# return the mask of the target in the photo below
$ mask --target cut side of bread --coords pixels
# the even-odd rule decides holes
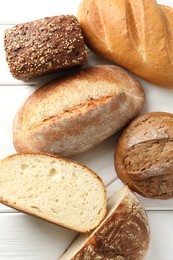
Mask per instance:
[[[95,230],[90,233],[86,235],[80,235],[74,240],[65,253],[61,256],[59,260],[72,260],[88,259],[86,260],[95,259],[102,259],[107,260],[114,259],[121,260],[126,259],[131,260],[138,259],[143,259],[148,249],[150,240],[150,230],[149,225],[148,218],[145,211],[140,202],[134,194],[126,187],[125,187],[114,194],[108,201],[108,213],[106,217],[99,226]]]
[[[56,224],[81,232],[87,232],[95,228],[99,224],[106,214],[106,192],[105,187],[101,179],[92,171],[88,168],[74,161],[48,155],[26,154],[17,154],[6,158],[0,162],[0,202],[21,211],[41,218]]]

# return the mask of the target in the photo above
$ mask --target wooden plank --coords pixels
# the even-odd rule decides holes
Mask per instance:
[[[68,14],[72,14],[76,15],[78,7],[81,1],[82,0],[73,0],[73,4],[69,4],[69,0],[63,0],[63,3],[61,0],[53,1],[54,0],[46,1],[39,0],[35,1],[36,0],[25,1],[25,3],[21,0],[17,0],[13,1],[4,1],[3,4],[0,9],[0,24],[8,24],[19,23],[33,20],[38,19],[49,16]]]
[[[67,14],[72,14],[76,15],[81,0],[73,0],[73,4],[69,4],[69,0],[63,0],[63,3],[61,0],[53,1],[55,0],[45,1],[40,0],[34,1],[36,0],[25,1],[25,5],[22,0],[16,0],[14,1],[4,1],[3,4],[0,9],[0,24],[8,24],[19,23],[32,20],[39,19],[43,17],[56,15]],[[172,1],[164,0],[159,0],[156,2],[163,4],[168,5],[173,7],[173,5]]]
[[[0,203],[0,214],[5,213],[12,213],[16,212],[17,214],[18,211],[4,205]]]
[[[166,211],[157,212],[149,211],[148,214],[151,230],[151,242],[149,250],[147,255],[146,260],[169,260],[173,259],[173,227],[172,223],[173,215],[173,211],[168,212]]]
[[[115,144],[118,138],[118,135],[114,135],[92,149],[86,152],[76,156],[75,156],[71,158],[82,163],[90,168],[94,171],[101,177],[105,184],[106,185],[107,185],[114,180],[117,176],[114,167],[113,159],[115,150]]]
[[[5,260],[48,260],[46,259],[53,260],[58,259],[58,258],[75,237],[77,233],[60,227],[27,215],[12,213],[0,213],[0,259]],[[173,211],[168,212],[166,211],[157,212],[149,211],[148,214],[149,219],[151,228],[151,242],[149,250],[147,255],[146,260],[168,260],[172,259],[173,253],[173,228],[172,223],[173,215]]]
[[[17,213],[0,213],[0,259],[5,260],[11,260],[9,259],[17,260],[21,259],[24,260],[45,260],[54,260],[58,258],[70,243],[74,239],[77,234],[76,232],[68,230],[42,220],[29,216]]]
[[[17,111],[24,101],[35,89],[34,87],[32,88],[28,86],[0,86],[0,138],[0,159],[1,159],[11,154],[15,153],[14,146],[13,148],[12,131],[13,119]]]

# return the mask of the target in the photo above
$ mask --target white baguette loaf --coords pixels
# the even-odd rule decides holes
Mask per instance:
[[[67,250],[58,260],[91,260],[95,259],[114,260],[139,260],[143,259],[146,254],[147,250],[149,246],[150,238],[150,230],[149,225],[148,218],[144,209],[135,195],[126,187],[125,187],[113,195],[108,202],[108,213],[106,217],[102,222],[99,227],[90,233],[86,235],[80,235],[75,239]]]
[[[47,155],[25,154],[18,154],[6,158],[0,162],[0,202],[24,212],[39,217],[56,224],[81,232],[87,232],[96,227],[101,221],[105,215],[106,211],[106,193],[104,185],[101,179],[96,174],[86,167],[73,161]]]
[[[100,66],[90,67],[47,83],[30,96],[15,116],[13,131],[13,141],[17,152],[22,153],[45,153],[54,154],[67,157],[87,150],[96,145],[116,132],[139,114],[142,108],[144,100],[144,92],[139,82],[122,69],[116,66],[104,65]]]
[[[138,76],[157,85],[173,88],[173,9],[167,6],[159,5],[156,0],[106,0],[82,0],[78,12],[78,17],[87,46],[93,51],[99,55],[129,70]]]

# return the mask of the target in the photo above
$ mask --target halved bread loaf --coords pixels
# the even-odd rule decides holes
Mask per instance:
[[[13,207],[19,210],[33,215],[62,226],[81,232],[87,232],[96,227],[102,220],[106,213],[106,193],[104,185],[102,181],[93,171],[82,165],[73,161],[47,155],[27,154],[17,154],[6,158],[0,162],[0,201],[8,206]]]
[[[15,148],[18,153],[47,153],[67,157],[86,151],[98,144],[119,130],[139,114],[143,106],[144,100],[144,92],[139,82],[124,70],[118,67],[109,65],[97,65],[99,66],[90,67],[62,77],[47,83],[36,91],[29,97],[15,116],[13,130],[13,141]]]
[[[150,238],[150,230],[149,225],[148,218],[145,211],[140,202],[134,194],[126,187],[119,191],[114,194],[108,201],[108,213],[106,217],[102,222],[98,228],[93,231],[89,234],[85,235],[79,235],[72,243],[65,253],[61,256],[59,260],[90,260],[94,259],[115,260],[121,260],[125,259],[128,260],[143,259],[146,254],[147,250],[149,246]]]

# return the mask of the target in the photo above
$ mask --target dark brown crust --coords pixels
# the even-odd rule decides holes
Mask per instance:
[[[119,205],[115,210],[107,219],[102,222],[96,232],[93,233],[87,241],[82,247],[79,252],[74,255],[71,259],[75,260],[86,259],[92,259],[117,260],[121,259],[124,260],[144,259],[149,246],[150,238],[150,232],[148,218],[144,209],[135,195],[128,191],[126,195],[123,199]]]
[[[48,154],[37,154],[29,153],[27,154],[14,154],[7,157],[2,160],[3,161],[7,160],[7,161],[11,158],[15,157],[16,156],[22,156],[29,155],[34,157],[36,155],[50,157],[60,160],[65,161],[68,163],[72,163],[78,165],[79,165],[83,168],[87,169],[100,183],[101,184],[105,195],[104,198],[104,206],[102,207],[106,208],[106,188],[101,178],[94,172],[91,169],[84,165],[73,160],[66,158],[61,158],[61,157]],[[25,213],[30,215],[44,220],[54,224],[62,226],[68,229],[71,229],[72,228],[59,222],[55,222],[48,218],[46,218],[42,215],[44,214],[37,214],[37,215],[33,213],[29,210],[28,209],[26,210],[17,206],[17,205],[11,202],[6,200],[1,196],[0,197],[0,203],[1,203],[8,206],[20,211],[21,212]],[[90,231],[88,230],[83,230],[82,233],[86,233]],[[74,228],[72,229],[76,231],[79,232],[81,232],[82,231]],[[105,213],[100,221],[102,221],[106,213],[106,209],[105,212]]]
[[[133,190],[146,197],[161,199],[168,199],[173,197],[173,114],[161,112],[154,112],[145,114],[132,121],[130,125],[126,128],[119,140],[115,153],[115,167],[117,174],[121,180],[129,186]]]
[[[47,17],[43,19],[16,25],[12,28],[5,31],[4,38],[4,43],[6,54],[6,58],[11,72],[14,77],[18,79],[25,80],[36,77],[53,72],[57,70],[70,68],[82,65],[86,62],[86,51],[84,41],[81,32],[80,26],[75,16],[69,15],[64,15],[60,16]]]
[[[22,153],[28,153],[28,152],[56,154],[67,157],[83,152],[91,148],[115,133],[132,119],[138,115],[142,108],[144,100],[144,93],[140,83],[119,67],[107,65],[90,67],[52,81],[43,86],[34,93],[28,99],[18,112],[14,120],[13,133],[13,140],[16,151]],[[59,114],[53,110],[53,116],[44,116],[42,120],[36,120],[41,113],[44,106],[44,111],[50,111],[51,101],[56,99],[57,105],[60,97],[63,100],[65,93],[71,91],[74,96],[78,98],[78,92],[83,93],[88,95],[92,89],[92,84],[105,84],[109,91],[109,84],[115,84],[116,88],[115,92],[96,99],[91,98],[81,103],[72,106]],[[62,88],[64,96],[59,94]],[[72,103],[76,102],[71,95]]]

